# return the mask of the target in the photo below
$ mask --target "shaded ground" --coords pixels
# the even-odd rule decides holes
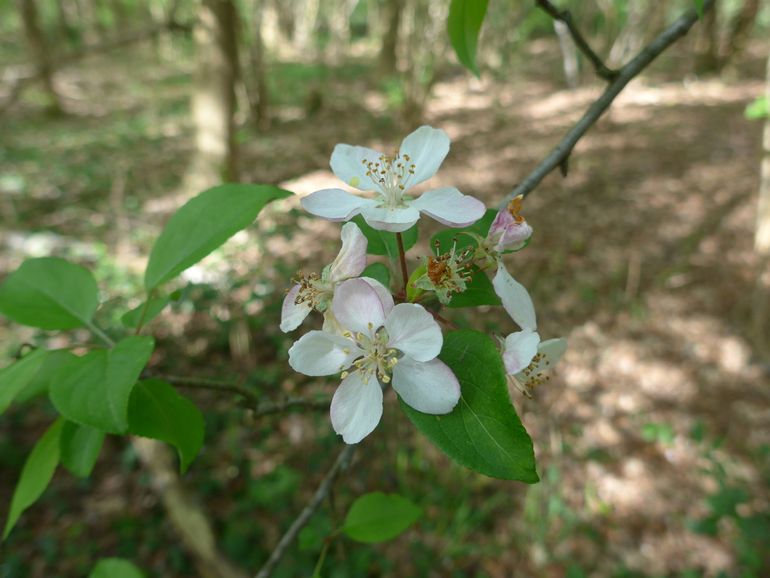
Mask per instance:
[[[767,575],[770,528],[770,392],[767,360],[748,340],[757,259],[751,252],[761,126],[744,121],[743,109],[761,90],[762,51],[744,65],[741,79],[667,81],[663,66],[645,80],[634,82],[574,152],[567,180],[552,174],[526,202],[525,214],[537,233],[529,249],[510,258],[509,267],[534,295],[543,336],[567,335],[571,347],[556,376],[531,401],[514,398],[538,452],[542,483],[531,488],[482,478],[452,464],[417,436],[390,398],[383,423],[337,491],[338,510],[364,490],[398,490],[424,505],[425,521],[399,541],[373,549],[344,545],[329,556],[330,576],[458,576],[518,577]],[[105,326],[136,299],[143,259],[166,214],[186,193],[174,190],[189,150],[184,71],[147,67],[142,80],[159,92],[122,90],[119,75],[68,73],[80,116],[47,122],[30,105],[8,120],[0,151],[3,232],[3,269],[11,268],[26,255],[62,253],[92,264],[109,299],[102,315]],[[179,305],[154,326],[164,352],[153,360],[158,369],[181,374],[242,375],[269,395],[333,391],[333,382],[309,382],[287,373],[286,351],[291,341],[277,331],[278,307],[288,277],[299,268],[318,270],[335,251],[338,227],[306,218],[293,199],[269,210],[254,232],[243,234],[185,277],[194,284]],[[322,472],[335,444],[326,415],[254,419],[227,398],[194,392],[207,411],[208,446],[188,476],[215,520],[226,551],[250,570],[256,568]],[[124,555],[162,576],[187,576],[191,570],[130,452],[120,439],[110,440],[92,481],[78,482],[60,474],[44,500],[23,519],[6,552],[6,576],[80,576],[99,555]],[[551,148],[600,89],[599,85],[567,93],[532,64],[530,71],[508,86],[469,83],[463,75],[439,83],[425,121],[448,130],[454,145],[443,170],[431,184],[453,184],[493,205]],[[275,127],[260,137],[243,130],[245,181],[280,182],[301,194],[332,184],[327,159],[335,142],[392,147],[399,141],[397,122],[377,82],[343,70],[328,84],[324,109],[307,121],[290,120],[302,112],[302,98],[281,105]],[[42,403],[37,410],[15,409],[0,420],[0,508],[5,508],[24,453],[48,419]],[[293,553],[280,576],[308,575],[316,553]],[[0,326],[5,354],[35,334]],[[480,322],[503,333],[513,328],[499,310]],[[297,75],[280,69],[275,76],[290,83]],[[317,524],[331,523],[335,513],[324,510]],[[428,226],[414,255],[427,250]]]

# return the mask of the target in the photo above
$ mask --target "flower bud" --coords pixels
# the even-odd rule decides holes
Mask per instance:
[[[507,250],[520,248],[531,236],[533,231],[524,218],[519,213],[521,209],[523,200],[523,196],[519,195],[511,201],[507,208],[499,211],[491,225],[487,237],[487,244],[495,251],[502,252]]]

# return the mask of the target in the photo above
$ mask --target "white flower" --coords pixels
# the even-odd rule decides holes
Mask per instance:
[[[301,200],[301,204],[308,212],[332,221],[347,221],[360,213],[368,224],[375,229],[401,233],[413,226],[423,213],[450,227],[463,227],[473,224],[485,214],[485,208],[482,202],[450,186],[425,192],[415,199],[405,194],[409,189],[433,176],[448,153],[450,140],[444,131],[427,126],[422,126],[407,136],[395,156],[388,156],[366,147],[338,144],[333,151],[330,164],[334,174],[346,183],[362,191],[374,191],[377,197],[373,199],[353,195],[341,189],[326,189],[317,191]]]
[[[436,358],[443,344],[441,329],[429,313],[420,305],[408,303],[395,305],[390,294],[379,292],[362,279],[352,279],[339,284],[331,305],[335,318],[344,329],[342,335],[321,331],[309,331],[289,349],[289,363],[294,370],[309,376],[324,376],[342,372],[342,382],[333,397],[330,413],[333,427],[346,443],[358,443],[376,427],[383,412],[383,396],[381,383],[390,383],[404,402],[419,411],[431,414],[447,414],[454,408],[460,397],[460,384],[449,367]]]
[[[505,309],[514,321],[520,326],[521,330],[508,335],[504,342],[502,357],[507,373],[517,387],[528,396],[533,388],[549,378],[542,373],[554,366],[561,358],[566,350],[567,342],[564,338],[552,339],[541,342],[540,337],[536,330],[536,316],[533,303],[526,289],[512,277],[500,262],[493,282],[493,286]]]
[[[331,264],[324,268],[320,276],[316,274],[311,274],[303,277],[290,289],[285,298],[282,307],[280,328],[284,333],[296,329],[313,309],[325,312],[332,297],[335,286],[345,280],[360,275],[366,266],[367,239],[355,223],[346,223],[342,228],[341,234],[342,244],[340,252]],[[379,284],[371,278],[372,282]]]
[[[563,338],[545,340],[537,344],[536,352],[529,364],[514,373],[515,366],[508,366],[511,356],[507,338],[503,358],[509,378],[512,384],[527,397],[531,397],[531,391],[537,386],[549,380],[549,376],[544,373],[553,368],[558,362],[566,351],[567,347],[567,340]]]

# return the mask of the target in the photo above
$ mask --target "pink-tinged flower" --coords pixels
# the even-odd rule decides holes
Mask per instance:
[[[366,147],[337,144],[331,156],[331,167],[335,175],[349,185],[363,191],[375,191],[376,198],[366,198],[351,194],[341,189],[326,189],[317,191],[301,200],[301,205],[310,213],[332,221],[346,221],[359,214],[375,229],[396,232],[405,231],[414,225],[423,213],[450,227],[464,227],[472,224],[484,215],[485,208],[482,202],[450,186],[425,192],[416,198],[406,195],[409,189],[433,176],[448,153],[450,144],[449,138],[443,130],[422,126],[406,137],[396,155],[388,156]]]
[[[502,357],[507,373],[516,387],[528,396],[533,388],[549,378],[542,373],[557,363],[566,350],[566,340],[561,338],[540,342],[540,337],[536,330],[536,316],[532,299],[524,286],[517,282],[500,263],[493,281],[493,286],[505,309],[514,321],[520,326],[521,330],[508,335],[504,341]]]
[[[359,276],[366,266],[367,239],[355,223],[346,223],[342,228],[341,234],[342,244],[340,252],[331,264],[324,268],[320,276],[316,274],[311,274],[303,277],[290,289],[285,298],[282,307],[280,329],[284,332],[292,331],[298,327],[313,309],[325,312],[332,298],[335,287],[344,280]]]
[[[501,252],[520,248],[531,236],[533,232],[532,228],[520,214],[523,198],[520,194],[510,202],[507,208],[499,211],[491,225],[487,237],[487,245],[496,252]]]
[[[333,397],[330,413],[333,427],[346,443],[358,443],[377,426],[383,411],[382,384],[390,383],[404,402],[419,411],[431,414],[447,414],[454,408],[460,397],[459,382],[449,367],[437,358],[443,343],[441,329],[429,313],[420,305],[408,303],[394,305],[391,295],[379,293],[361,279],[351,279],[340,284],[335,292],[331,307],[336,320],[345,329],[341,335],[322,331],[309,331],[289,349],[289,363],[294,370],[309,376],[324,376],[342,372],[342,381]]]

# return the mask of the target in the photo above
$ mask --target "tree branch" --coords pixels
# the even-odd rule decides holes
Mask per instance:
[[[575,24],[569,10],[560,10],[548,0],[535,0],[537,6],[545,12],[552,18],[563,23],[568,30],[576,46],[592,64],[597,75],[608,81],[612,81],[619,75],[619,71],[609,68],[593,50]]]
[[[255,417],[259,417],[283,412],[295,408],[304,408],[312,410],[327,410],[331,402],[330,398],[311,399],[296,397],[288,397],[279,401],[261,401],[258,393],[231,381],[194,377],[188,377],[169,375],[153,375],[153,376],[179,386],[198,389],[205,389],[231,393],[242,396],[250,407],[254,410]]]
[[[332,467],[325,476],[312,498],[276,545],[268,559],[254,578],[269,578],[285,554],[287,549],[294,541],[300,532],[307,524],[323,501],[329,493],[338,474],[346,469],[349,465],[357,445],[346,445],[346,447],[341,451]]]
[[[504,207],[514,198],[519,195],[527,195],[538,186],[542,179],[557,167],[565,166],[572,151],[577,143],[589,129],[603,114],[626,85],[672,44],[685,35],[699,19],[696,12],[693,8],[679,18],[661,33],[648,45],[644,48],[630,61],[619,70],[616,78],[610,83],[602,94],[588,109],[571,130],[564,136],[562,140],[534,170],[501,201],[500,207]],[[704,11],[712,8],[716,0],[705,0]]]
[[[249,402],[255,405],[259,405],[259,395],[255,392],[233,381],[220,380],[207,378],[195,377],[187,377],[171,375],[152,375],[152,376],[183,387],[214,390],[214,391],[227,392],[242,396]]]
[[[292,408],[304,408],[312,410],[328,410],[331,402],[330,398],[320,399],[290,398],[286,398],[284,401],[274,402],[267,401],[259,403],[254,409],[254,416],[258,417],[275,414],[286,411]]]

